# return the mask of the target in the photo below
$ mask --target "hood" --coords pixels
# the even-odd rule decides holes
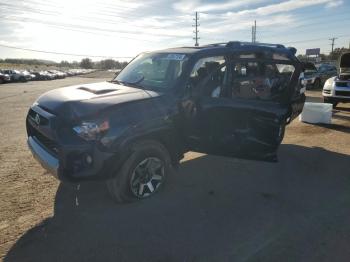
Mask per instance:
[[[65,118],[73,119],[96,114],[109,107],[124,103],[146,99],[159,96],[159,93],[152,91],[147,91],[140,89],[107,82],[103,82],[101,83],[85,84],[61,88],[50,91],[40,96],[36,103],[44,109],[56,115],[59,115]]]
[[[341,55],[339,63],[340,68],[350,68],[350,53],[345,53]]]

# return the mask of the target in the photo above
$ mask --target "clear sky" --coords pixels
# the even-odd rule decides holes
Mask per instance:
[[[34,58],[58,61],[65,60],[81,60],[82,56],[73,55],[89,55],[94,61],[106,57],[116,58],[123,57],[132,57],[141,52],[177,46],[190,46],[194,44],[192,27],[195,10],[200,13],[199,43],[204,44],[234,40],[251,41],[251,28],[253,21],[257,20],[257,41],[261,42],[278,43],[296,47],[299,53],[304,53],[306,48],[321,48],[321,53],[329,53],[331,47],[329,38],[336,37],[335,47],[349,46],[350,38],[350,0],[236,0],[153,0],[149,1],[123,0],[16,0],[8,1],[0,0],[0,58]],[[12,49],[4,46],[71,54],[72,55],[62,55]]]

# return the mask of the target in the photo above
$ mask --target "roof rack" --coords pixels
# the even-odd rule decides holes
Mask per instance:
[[[220,42],[222,43],[216,43],[200,46],[203,47],[210,47],[221,46],[225,46],[229,43],[225,42]]]
[[[226,42],[226,47],[233,47],[250,46],[261,46],[270,47],[281,48],[285,48],[285,46],[280,44],[274,44],[264,43],[254,42],[256,43],[249,42],[231,41],[227,43]]]

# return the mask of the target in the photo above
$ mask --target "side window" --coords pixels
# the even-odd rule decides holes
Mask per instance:
[[[295,69],[292,65],[284,64],[279,64],[256,62],[243,62],[234,63],[233,67],[231,89],[232,93],[232,97],[236,97],[248,99],[252,99],[271,100],[277,97],[288,86]]]
[[[200,59],[195,65],[191,73],[190,78],[190,82],[196,91],[200,93],[205,96],[216,97],[220,97],[222,92],[224,80],[225,79],[226,71],[225,58],[222,56],[215,57],[211,57]]]

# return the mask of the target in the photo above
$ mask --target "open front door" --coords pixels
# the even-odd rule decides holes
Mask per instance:
[[[199,60],[191,75],[194,93],[188,102],[191,106],[191,111],[186,113],[186,136],[191,150],[211,154],[268,161],[277,161],[277,150],[283,138],[286,121],[291,113],[290,105],[286,99],[286,95],[294,85],[293,78],[299,79],[295,74],[295,67],[291,64],[277,64],[272,61],[268,62],[259,60],[255,61],[251,59],[228,62],[224,59],[219,63],[213,58],[203,61]]]

